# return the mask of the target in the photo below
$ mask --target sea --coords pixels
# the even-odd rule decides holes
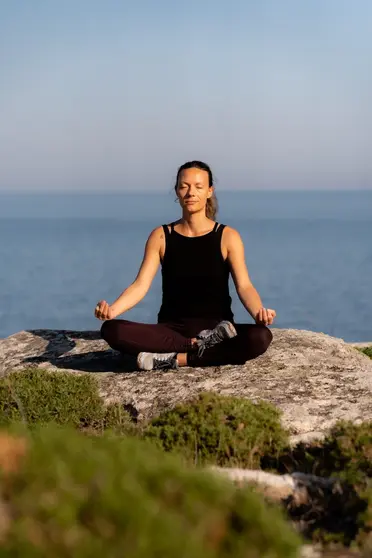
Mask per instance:
[[[101,298],[111,302],[135,279],[142,260],[146,240],[153,227],[178,219],[181,211],[171,191],[118,193],[108,191],[97,193],[0,193],[0,339],[20,331],[43,328],[77,330],[98,330],[102,324],[94,316],[94,307]],[[246,261],[251,279],[261,296],[265,307],[276,309],[277,317],[273,327],[302,329],[325,333],[352,342],[372,341],[372,190],[350,191],[225,191],[218,192],[219,208],[218,221],[230,225],[239,231],[244,242]],[[155,324],[161,299],[161,275],[159,271],[148,294],[137,306],[123,315],[126,319]],[[231,292],[236,322],[254,323],[238,299],[231,281]]]

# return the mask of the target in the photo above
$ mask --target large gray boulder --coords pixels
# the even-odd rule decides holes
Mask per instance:
[[[121,401],[140,419],[154,416],[161,410],[186,400],[202,391],[211,391],[248,398],[255,401],[262,400],[270,401],[282,410],[282,424],[291,431],[293,442],[324,434],[339,418],[355,421],[372,420],[372,360],[342,340],[320,333],[298,330],[272,328],[273,342],[265,354],[241,366],[227,366],[204,368],[183,368],[178,371],[156,372],[136,372],[135,360],[123,357],[110,349],[97,332],[88,332],[41,330],[23,331],[0,341],[0,375],[5,375],[14,370],[35,366],[55,372],[62,370],[74,373],[92,372],[98,379],[101,394],[106,401]]]

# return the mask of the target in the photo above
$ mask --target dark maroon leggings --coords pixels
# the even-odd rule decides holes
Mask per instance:
[[[193,348],[191,340],[203,329],[213,329],[219,322],[215,320],[195,319],[180,323],[171,322],[167,323],[148,324],[133,322],[119,319],[104,321],[101,330],[101,336],[112,348],[124,354],[136,355],[141,352],[164,353],[172,352],[181,353],[187,353],[187,361],[189,366],[215,366],[227,364],[243,364],[248,360],[255,358],[266,351],[272,340],[272,334],[269,328],[263,325],[249,324],[234,324],[238,334],[236,337],[224,341],[210,348],[205,349],[204,353],[199,357]]]

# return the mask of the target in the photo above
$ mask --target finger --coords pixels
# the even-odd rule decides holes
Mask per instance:
[[[265,308],[262,308],[262,322],[265,326],[267,323],[267,312]]]
[[[276,311],[271,309],[270,311],[271,313],[271,322],[272,324],[276,316]]]
[[[258,317],[260,322],[262,321],[263,316],[262,311],[263,313],[263,308],[260,308]]]
[[[104,304],[101,304],[99,311],[99,319],[103,320],[104,318],[105,307]]]
[[[101,318],[102,319],[105,313],[107,305],[107,302],[105,300],[101,300],[99,304],[99,311]]]
[[[100,309],[102,305],[105,301],[101,300],[99,301],[98,301],[95,307],[95,310],[100,311]]]
[[[104,314],[105,310],[105,303],[103,300],[100,305],[98,311],[98,317],[100,320],[104,320],[105,319]]]
[[[108,303],[106,301],[105,306],[103,311],[104,319],[108,319],[109,318],[110,308]]]
[[[102,303],[101,304],[99,308],[99,319],[104,319],[104,311],[105,305],[104,307],[104,302]]]

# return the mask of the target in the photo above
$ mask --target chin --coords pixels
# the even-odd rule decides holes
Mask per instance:
[[[184,209],[187,213],[192,214],[200,212],[204,208],[199,205],[194,205],[186,205],[185,204]]]

